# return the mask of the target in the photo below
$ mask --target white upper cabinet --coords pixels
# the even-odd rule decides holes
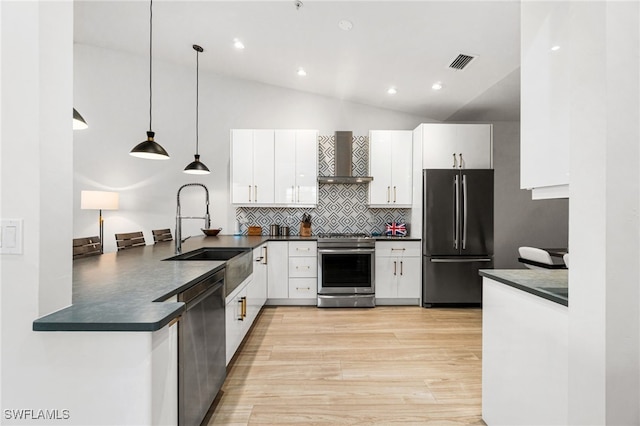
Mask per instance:
[[[274,130],[232,129],[231,134],[231,185],[232,203],[248,205],[263,204],[273,204],[274,200]]]
[[[390,207],[407,208],[411,207],[413,186],[412,185],[412,157],[413,135],[411,131],[380,130],[372,130],[369,135],[369,172],[373,179],[369,184],[369,207]]]
[[[275,204],[298,205],[317,205],[318,189],[317,177],[318,173],[318,130],[275,130],[275,155],[274,159],[275,163],[274,169],[275,173],[275,195],[274,200]]]
[[[448,168],[485,169],[492,169],[492,124],[459,124],[429,123],[420,125],[422,131],[423,157],[423,169],[444,169]]]
[[[521,41],[521,189],[532,189],[532,198],[568,198],[569,182],[570,97],[572,82],[569,75],[570,61],[570,2],[522,2]]]

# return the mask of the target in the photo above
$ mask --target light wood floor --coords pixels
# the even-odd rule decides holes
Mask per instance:
[[[377,307],[373,309],[319,309],[315,307],[265,307],[228,369],[228,376],[208,425],[272,424],[277,425],[341,424],[360,425],[386,424],[421,425],[484,425],[481,416],[481,309],[425,309],[418,307]]]

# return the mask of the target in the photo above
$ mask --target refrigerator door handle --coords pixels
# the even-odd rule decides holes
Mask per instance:
[[[454,245],[454,249],[458,249],[459,234],[460,228],[460,207],[459,184],[459,177],[457,174],[454,178],[454,191],[455,209],[454,232],[454,239],[453,241]]]
[[[462,175],[462,182],[463,202],[462,207],[463,211],[462,234],[462,250],[466,250],[467,228],[467,190],[466,175]]]
[[[483,262],[491,262],[492,260],[493,259],[487,258],[468,258],[446,259],[435,259],[431,258],[429,262],[436,263],[462,263]]]

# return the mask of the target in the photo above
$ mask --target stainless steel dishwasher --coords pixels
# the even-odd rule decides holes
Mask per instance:
[[[178,394],[179,402],[178,409],[179,425],[183,426],[200,425],[207,413],[226,377],[225,314],[225,288],[224,284],[225,270],[223,269],[207,276],[197,283],[178,295],[178,300],[185,303],[186,309],[178,323]]]

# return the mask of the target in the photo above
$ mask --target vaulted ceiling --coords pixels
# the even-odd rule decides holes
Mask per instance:
[[[276,1],[180,1],[156,0],[153,5],[153,58],[193,67],[195,53],[191,46],[196,43],[205,49],[200,58],[200,69],[235,77],[409,113],[438,120],[464,115],[462,111],[476,111],[492,119],[512,119],[519,109],[520,6],[518,1],[341,1],[303,0],[299,8],[294,0]],[[145,55],[149,53],[149,1],[75,1],[74,42]],[[475,57],[462,71],[448,66],[460,54]],[[241,50],[234,48],[234,39],[240,40],[246,47]],[[305,77],[296,73],[301,66],[307,72]],[[433,90],[432,85],[439,81],[443,89]],[[391,86],[397,89],[395,96],[386,92]]]

